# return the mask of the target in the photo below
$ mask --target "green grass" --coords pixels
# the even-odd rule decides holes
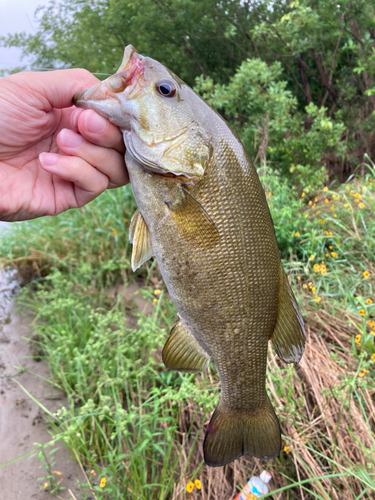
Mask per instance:
[[[214,366],[198,376],[167,372],[161,361],[161,349],[175,318],[175,309],[164,288],[156,265],[150,261],[135,274],[130,271],[129,223],[135,206],[130,189],[126,188],[108,191],[88,206],[59,216],[16,225],[0,242],[0,262],[4,265],[16,264],[27,283],[19,298],[19,303],[33,309],[36,334],[33,340],[35,355],[44,358],[50,367],[51,381],[68,395],[68,404],[50,417],[54,431],[54,440],[61,439],[85,467],[91,487],[82,485],[82,499],[93,495],[98,499],[169,499],[200,498],[196,488],[189,498],[185,485],[191,480],[200,479],[207,499],[229,500],[254,472],[259,473],[262,463],[245,457],[223,469],[208,469],[202,463],[202,443],[205,425],[217,403],[220,389]],[[308,320],[311,346],[304,356],[300,371],[283,364],[270,353],[268,387],[284,432],[285,448],[278,459],[267,464],[273,476],[272,488],[282,492],[281,499],[371,499],[375,493],[374,417],[369,410],[374,407],[375,353],[371,322],[375,320],[374,300],[375,249],[375,186],[374,171],[370,165],[367,174],[333,190],[322,190],[310,199],[297,193],[281,179],[267,172],[263,179],[274,220],[282,257],[298,299]],[[144,315],[127,296],[127,286],[134,281],[141,285],[145,303],[152,303],[152,312]],[[318,381],[321,370],[326,372],[326,379]],[[103,476],[107,479],[104,488],[99,485]]]

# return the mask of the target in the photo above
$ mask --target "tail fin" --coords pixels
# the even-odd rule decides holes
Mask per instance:
[[[261,459],[268,460],[278,456],[281,448],[281,433],[278,419],[268,398],[264,408],[255,414],[249,413],[241,413],[222,408],[220,402],[214,413],[208,426],[204,442],[204,457],[206,465],[214,467],[222,466],[231,462],[245,454],[251,455]]]

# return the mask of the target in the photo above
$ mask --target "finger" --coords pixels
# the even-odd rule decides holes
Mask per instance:
[[[74,191],[77,208],[90,202],[100,194],[108,187],[109,181],[108,177],[84,160],[78,157],[60,155],[53,153],[40,153],[39,160],[42,168],[51,174],[56,176],[64,180],[74,183]]]
[[[79,132],[78,125],[78,118],[81,113],[85,111],[81,108],[72,107],[74,108],[73,109],[70,115],[70,126],[75,132]]]
[[[114,149],[98,146],[86,140],[83,136],[68,129],[63,129],[57,137],[57,144],[60,150],[70,156],[78,156],[96,168],[109,178],[109,188],[118,187],[127,184],[129,181],[128,173],[125,165],[124,156]]]
[[[94,110],[87,110],[77,109],[80,113],[72,112],[72,127],[76,122],[76,127],[81,134],[92,143],[109,148],[112,148],[125,155],[125,148],[122,134],[119,128],[106,119],[97,114]]]
[[[64,108],[72,106],[72,99],[75,94],[96,84],[99,80],[87,70],[83,69],[69,69],[67,70],[59,70],[43,73],[43,79],[40,78],[40,73],[28,73],[27,77],[29,86],[33,87],[35,84],[35,89],[48,100],[51,105],[56,108]]]

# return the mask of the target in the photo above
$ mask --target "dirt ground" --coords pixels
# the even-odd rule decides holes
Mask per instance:
[[[3,467],[8,462],[14,460],[35,448],[34,443],[45,443],[49,441],[48,425],[43,421],[42,413],[36,404],[30,399],[16,382],[17,381],[34,397],[50,411],[54,411],[65,403],[63,395],[40,377],[48,378],[48,371],[44,363],[35,361],[31,355],[30,344],[27,340],[32,334],[30,319],[17,313],[14,300],[15,286],[6,282],[3,273],[0,277],[0,500],[49,500],[57,497],[51,495],[47,490],[40,490],[45,482],[36,480],[47,475],[45,468],[40,468],[41,464],[36,456],[27,456]],[[57,443],[58,451],[53,455],[55,463],[51,469],[60,473],[55,476],[66,489],[58,493],[58,498],[65,500],[75,498],[79,500],[84,497],[77,488],[77,482],[86,483],[80,468],[63,445]]]

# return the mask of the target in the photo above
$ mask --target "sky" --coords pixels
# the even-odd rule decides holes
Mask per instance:
[[[47,0],[0,0],[0,37],[9,33],[15,33],[25,31],[29,33],[35,33],[36,31],[37,25],[34,19],[34,13],[37,7],[46,5],[50,2]],[[18,66],[22,64],[27,64],[27,60],[21,61],[21,50],[16,48],[4,48],[0,47],[0,69],[6,69]]]

